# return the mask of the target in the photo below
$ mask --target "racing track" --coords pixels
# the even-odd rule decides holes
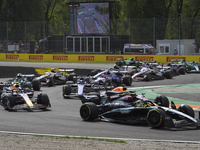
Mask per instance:
[[[47,111],[35,111],[31,112],[25,111],[19,111],[15,112],[11,111],[5,111],[3,107],[0,107],[0,131],[21,132],[29,133],[52,134],[62,135],[81,136],[103,137],[120,138],[140,139],[161,140],[193,141],[199,141],[200,129],[192,130],[177,130],[173,131],[166,129],[152,129],[146,125],[127,125],[103,122],[97,120],[92,122],[86,122],[81,119],[79,113],[79,109],[81,105],[81,101],[77,99],[64,99],[61,94],[62,86],[56,86],[54,87],[42,87],[41,92],[47,93],[50,99],[52,106],[52,108]],[[193,84],[200,83],[200,74],[186,74],[188,75],[175,76],[172,80],[168,79],[164,80],[148,82],[133,82],[131,88],[140,87],[150,86],[165,85],[175,85],[179,86],[179,84]],[[93,67],[97,68],[104,65],[85,64],[79,64],[45,63],[40,63],[40,67],[58,67],[63,68],[63,66],[72,66],[69,68],[86,68]],[[185,94],[174,93],[172,94],[168,93],[167,96],[173,96],[178,98],[182,98],[187,96],[187,98],[191,97],[192,100],[200,102],[199,97],[199,92],[195,93],[191,93]],[[27,66],[38,67],[38,63],[30,63],[0,62],[0,66],[23,66]],[[107,68],[109,65],[105,65]],[[39,92],[35,92],[35,94]]]

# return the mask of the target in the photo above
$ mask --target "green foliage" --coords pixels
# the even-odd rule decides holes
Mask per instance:
[[[200,15],[200,0],[128,0],[116,0],[110,3],[110,22],[111,34],[131,34],[131,41],[139,43],[144,42],[153,43],[153,32],[155,29],[155,35],[156,39],[175,39],[179,38],[179,21],[181,21],[181,38],[188,38],[200,39],[199,19]],[[105,2],[105,0],[34,0],[0,0],[0,39],[4,39],[8,36],[10,40],[16,41],[20,39],[25,41],[25,31],[26,33],[26,41],[37,41],[42,38],[56,34],[70,34],[69,19],[69,8],[67,3],[86,2]],[[97,6],[95,8],[103,14],[108,12],[108,8]],[[179,20],[179,16],[182,18]]]

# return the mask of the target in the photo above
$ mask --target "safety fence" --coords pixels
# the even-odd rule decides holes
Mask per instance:
[[[7,53],[11,51],[15,50],[22,53],[35,53],[36,50],[38,54],[39,53],[78,53],[76,52],[83,53],[107,53],[105,52],[113,53],[122,50],[124,43],[148,44],[152,44],[156,49],[156,40],[173,39],[194,39],[197,44],[197,50],[199,45],[200,40],[199,27],[200,19],[198,18],[195,19],[191,17],[189,18],[178,17],[176,18],[130,18],[118,20],[109,20],[109,27],[104,29],[106,30],[101,34],[97,32],[91,33],[86,32],[87,27],[83,29],[86,30],[82,33],[72,33],[72,29],[70,27],[70,20],[53,21],[29,22],[0,22],[0,52]],[[88,22],[84,20],[82,26],[86,26]],[[8,45],[18,45],[19,47],[14,46],[8,47]],[[200,54],[200,50],[198,53]]]

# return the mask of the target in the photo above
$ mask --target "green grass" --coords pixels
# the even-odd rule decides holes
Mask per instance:
[[[121,143],[125,143],[127,142],[123,140],[111,139],[96,138],[82,137],[78,137],[64,136],[53,136],[39,135],[34,135],[32,136],[43,138],[59,139],[76,139],[89,140],[104,141],[108,142]]]

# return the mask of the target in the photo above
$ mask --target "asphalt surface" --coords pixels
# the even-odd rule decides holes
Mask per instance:
[[[99,137],[122,138],[138,139],[161,140],[191,141],[199,141],[200,129],[190,130],[171,130],[163,128],[164,129],[153,129],[146,125],[128,125],[112,123],[104,122],[98,120],[91,122],[86,122],[82,120],[79,114],[79,109],[81,105],[81,100],[73,98],[69,99],[64,99],[62,96],[62,86],[47,87],[42,87],[40,92],[47,93],[50,99],[52,107],[46,111],[37,110],[30,112],[24,110],[20,111],[7,111],[2,107],[0,107],[0,131],[21,132],[26,133],[55,134],[60,135],[83,136]],[[147,82],[135,82],[128,88],[134,88],[152,86],[159,86],[176,85],[177,88],[181,85],[195,84],[200,83],[199,74],[188,74],[186,75],[177,76],[170,80],[170,79]],[[200,102],[198,96],[200,92],[184,93],[180,91],[176,93],[166,93],[168,96]],[[63,68],[63,64],[58,63],[54,64],[42,63],[39,67],[58,67]],[[80,68],[83,67],[92,69],[90,64],[81,64],[80,66],[77,64],[73,64],[73,68]],[[21,66],[26,65],[26,66],[37,67],[38,63],[20,63]],[[12,66],[19,65],[18,63],[5,63],[6,67],[8,64]],[[98,64],[96,68],[94,64],[91,66],[98,69],[99,64]],[[2,62],[0,62],[0,66],[4,66]],[[70,66],[72,69],[72,63]],[[39,92],[35,92],[35,96],[36,94]]]
[[[103,64],[91,63],[53,63],[37,62],[6,62],[0,61],[0,66],[12,66],[29,67],[48,67],[52,68],[56,67],[63,68],[70,68],[87,69],[108,69],[109,67],[113,67],[114,64],[106,63],[108,64],[101,63]]]

